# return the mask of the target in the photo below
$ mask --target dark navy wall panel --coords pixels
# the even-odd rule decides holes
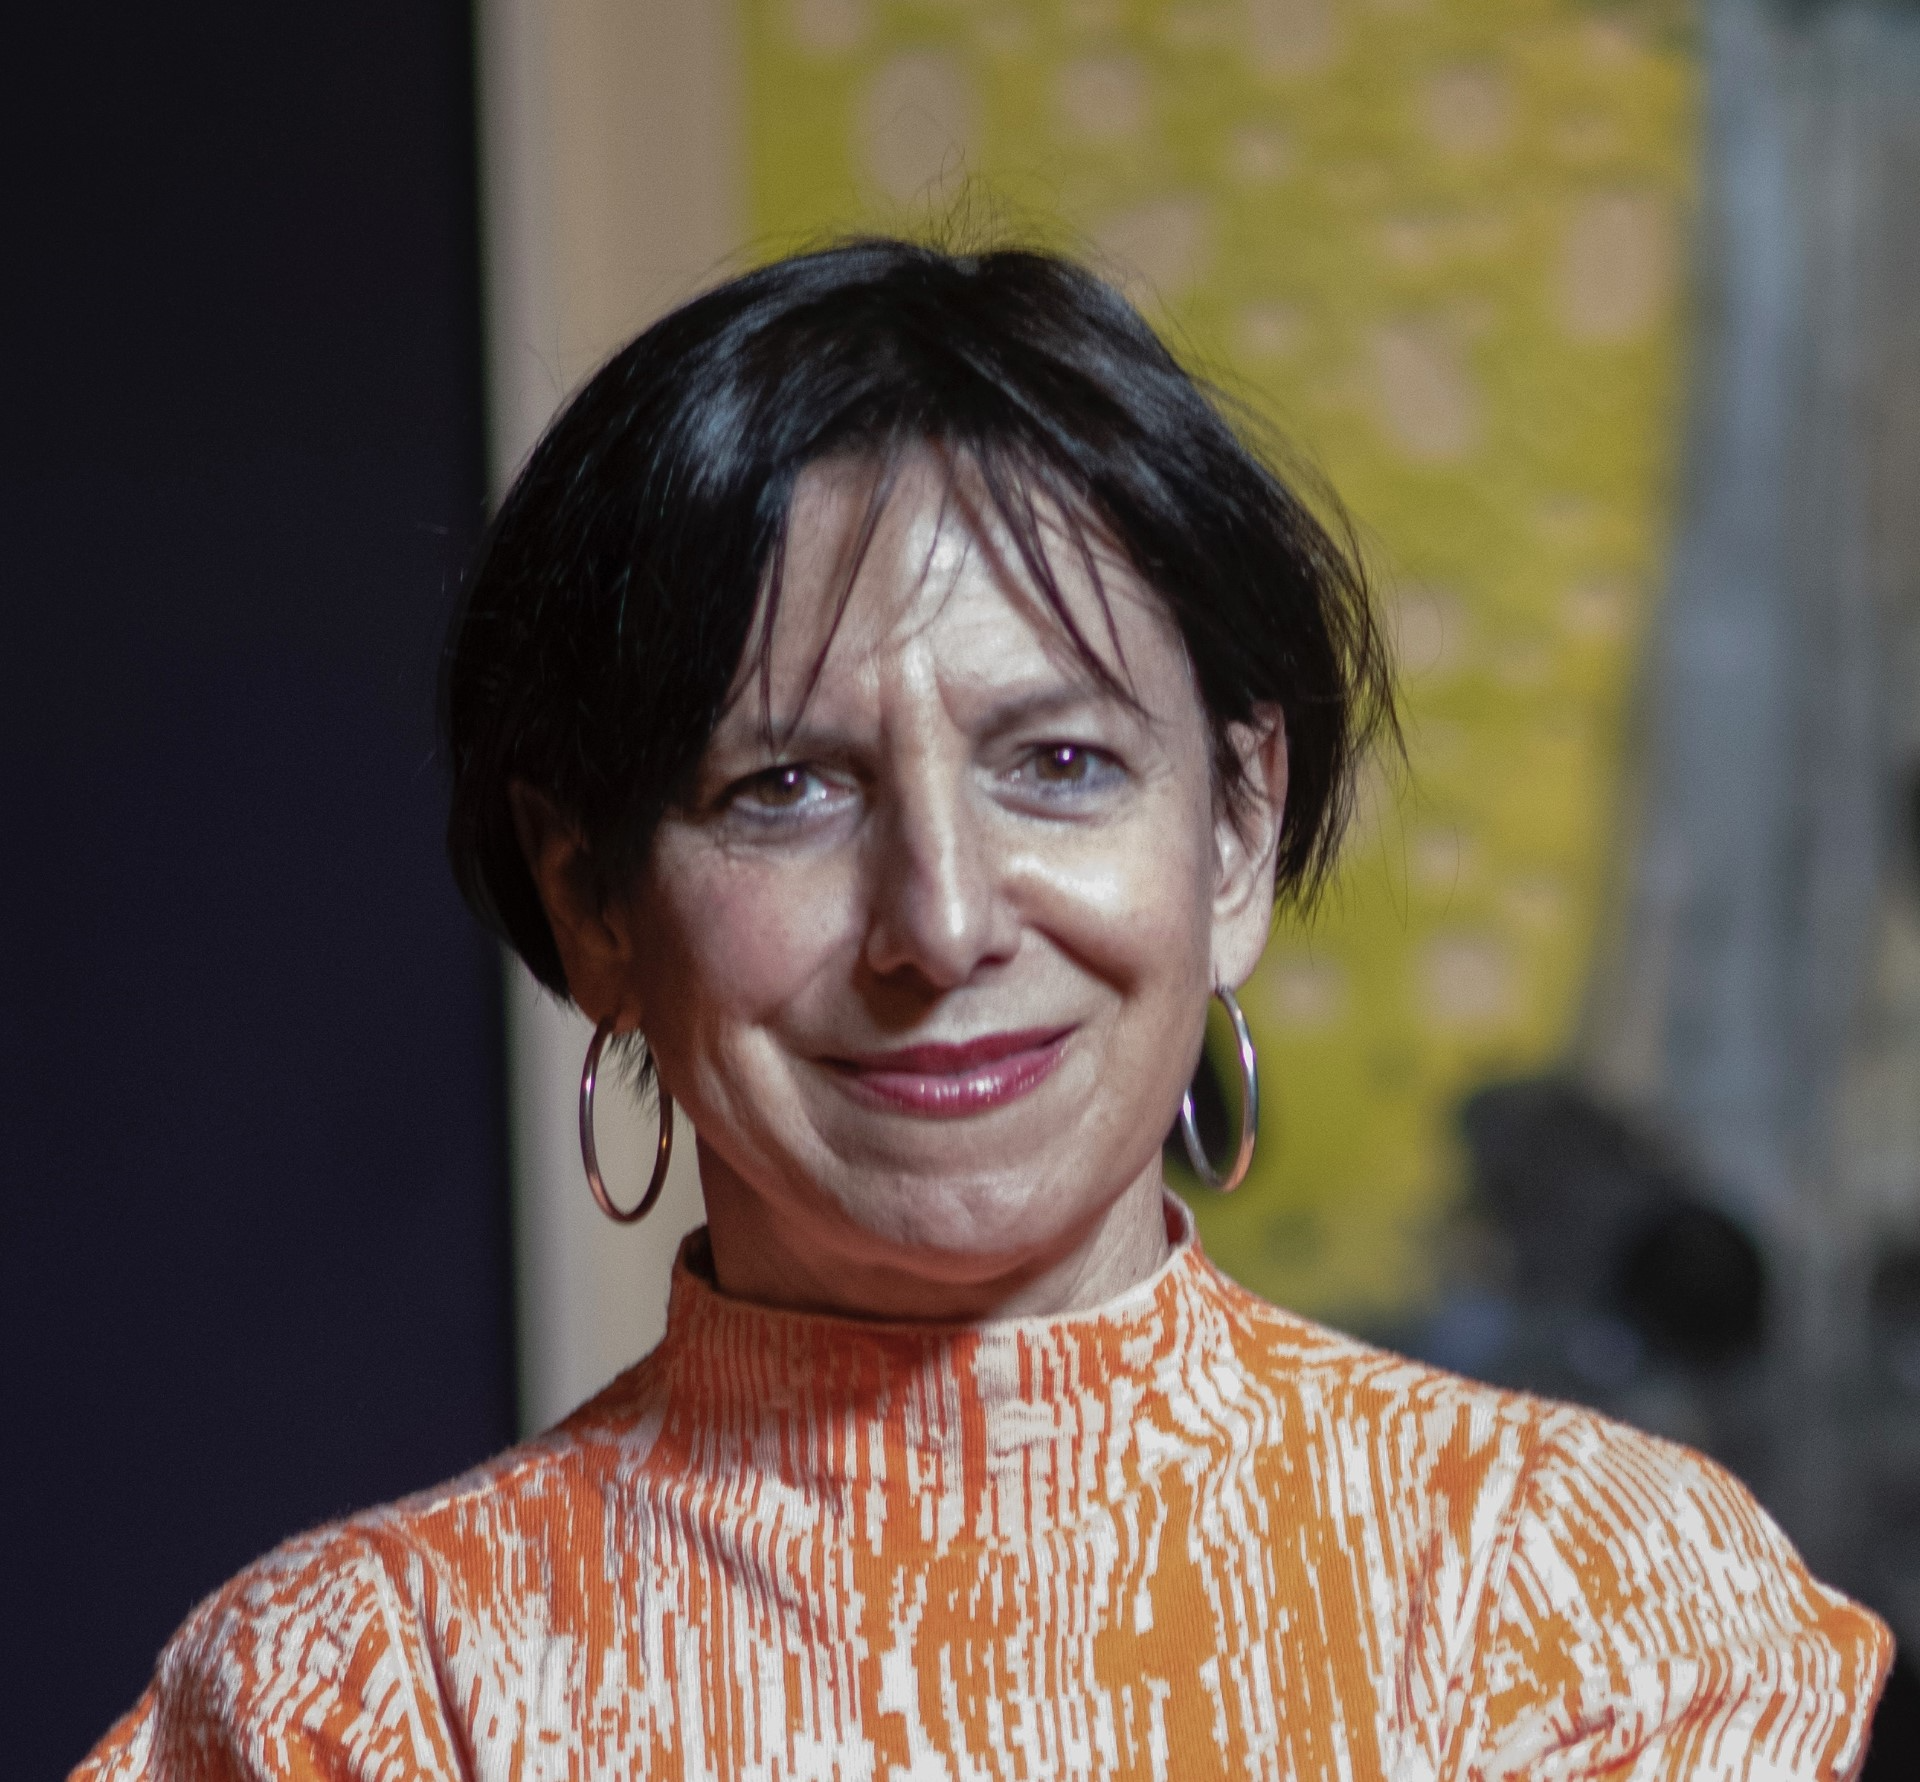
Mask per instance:
[[[0,377],[0,1563],[0,1651],[7,1774],[60,1775],[143,1686],[159,1644],[201,1593],[288,1532],[446,1476],[510,1439],[513,1411],[497,961],[453,895],[440,852],[443,782],[432,752],[431,705],[437,638],[483,507],[469,25],[460,6],[336,1],[329,7],[49,8],[0,29],[6,359]]]

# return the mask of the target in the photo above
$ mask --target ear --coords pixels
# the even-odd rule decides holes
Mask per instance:
[[[628,914],[622,907],[606,904],[582,838],[545,796],[517,778],[508,785],[508,796],[518,842],[558,947],[572,1000],[591,1021],[613,1017],[620,1032],[638,1026],[639,1012],[631,993],[633,950]]]
[[[1242,766],[1243,792],[1232,809],[1223,807],[1215,819],[1216,884],[1213,902],[1211,961],[1214,985],[1237,989],[1250,977],[1269,939],[1275,896],[1274,873],[1287,791],[1287,750],[1282,716],[1276,709],[1251,724],[1231,726],[1230,737]]]

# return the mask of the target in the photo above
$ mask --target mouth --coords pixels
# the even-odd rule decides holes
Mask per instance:
[[[877,1108],[929,1118],[959,1118],[991,1110],[1016,1100],[1038,1087],[1056,1066],[1075,1028],[1037,1028],[986,1035],[959,1044],[926,1044],[825,1060],[855,1098]]]

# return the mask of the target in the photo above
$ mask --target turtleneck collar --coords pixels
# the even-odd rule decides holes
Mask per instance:
[[[957,1325],[893,1323],[774,1309],[725,1297],[700,1265],[704,1233],[690,1236],[675,1266],[665,1342],[656,1357],[667,1398],[658,1454],[713,1483],[775,1483],[810,1499],[835,1498],[861,1515],[908,1516],[931,1538],[1032,1534],[1057,1518],[1080,1515],[1089,1496],[1111,1496],[1142,1463],[1139,1417],[1176,1398],[1215,1396],[1195,1376],[1229,1365],[1227,1285],[1204,1259],[1187,1208],[1168,1195],[1171,1255],[1149,1278],[1097,1307],[1056,1315]]]
[[[879,1382],[869,1379],[870,1370],[957,1349],[987,1354],[1092,1337],[1103,1342],[1167,1309],[1182,1277],[1197,1270],[1208,1273],[1191,1212],[1170,1190],[1162,1196],[1170,1249],[1166,1258],[1147,1278],[1097,1306],[1066,1313],[969,1322],[888,1321],[769,1307],[727,1296],[715,1286],[705,1227],[684,1239],[674,1265],[668,1311],[666,1349],[679,1362],[717,1347],[761,1356],[783,1374],[796,1363],[795,1382],[817,1388],[830,1378],[840,1390],[859,1391]]]

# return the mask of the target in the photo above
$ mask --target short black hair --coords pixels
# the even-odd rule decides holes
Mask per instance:
[[[550,426],[509,491],[479,546],[447,644],[441,724],[453,781],[448,850],[462,894],[551,991],[567,994],[562,962],[512,822],[509,785],[521,779],[576,827],[606,887],[639,870],[658,822],[685,792],[753,650],[765,650],[796,479],[828,458],[867,458],[889,479],[904,454],[928,446],[976,474],[1023,562],[1096,676],[1111,677],[1068,613],[1041,543],[1041,513],[1063,515],[1083,556],[1090,532],[1118,547],[1164,605],[1185,645],[1213,734],[1217,785],[1232,799],[1241,771],[1227,729],[1277,709],[1285,727],[1290,777],[1275,871],[1281,897],[1310,898],[1331,865],[1361,747],[1394,717],[1390,672],[1350,530],[1334,509],[1324,523],[1279,474],[1247,415],[1186,370],[1123,295],[1082,265],[1020,246],[970,254],[892,238],[860,238],[764,265],[693,299],[649,328],[595,373]]]

